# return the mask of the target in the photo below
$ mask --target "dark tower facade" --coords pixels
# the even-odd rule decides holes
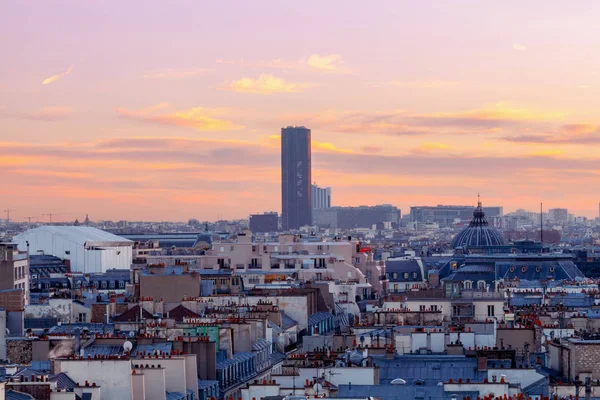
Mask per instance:
[[[287,230],[297,229],[302,226],[312,225],[311,174],[311,130],[304,127],[287,127],[281,129],[281,161],[282,183],[282,229]]]

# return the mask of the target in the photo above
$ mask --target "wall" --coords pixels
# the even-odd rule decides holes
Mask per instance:
[[[477,391],[483,396],[493,393],[495,398],[502,398],[505,396],[510,396],[509,391],[508,383],[460,383],[462,384],[454,383],[444,383],[444,391],[448,393],[472,392]]]
[[[136,373],[131,375],[133,396],[132,400],[146,400],[145,385],[145,375],[136,371]]]
[[[193,354],[184,355],[185,361],[185,367],[186,375],[185,373],[186,385],[187,389],[193,390],[197,400],[198,398],[198,377],[197,360],[197,356]]]
[[[149,297],[158,300],[162,298],[166,303],[181,303],[183,296],[196,297],[200,296],[200,274],[184,274],[182,275],[142,275],[140,278],[140,297]]]
[[[523,350],[525,342],[530,344],[529,351],[535,351],[535,332],[533,328],[498,328],[496,335],[496,346],[501,348],[502,344],[506,348],[511,347],[518,350]]]
[[[173,357],[171,358],[157,359],[155,361],[165,368],[165,389],[169,392],[186,393],[187,386],[186,381],[186,363],[184,357]]]
[[[9,360],[13,363],[22,364],[27,364],[31,362],[32,358],[32,341],[28,340],[18,339],[13,340],[7,340],[7,356]]]
[[[488,379],[491,383],[493,375],[495,375],[499,381],[501,379],[501,375],[505,375],[505,381],[511,384],[520,384],[522,388],[524,388],[538,381],[544,377],[542,374],[537,373],[535,369],[531,368],[532,369],[488,369]]]
[[[62,323],[75,322],[71,320],[73,312],[72,311],[72,300],[68,299],[50,298],[48,304],[44,305],[31,305],[25,306],[25,318],[57,318]]]
[[[136,373],[140,372],[144,374],[144,390],[146,394],[145,400],[166,400],[166,384],[165,369],[156,367],[152,368],[150,363],[149,368],[136,369]],[[140,363],[145,360],[132,360],[132,364]]]
[[[55,365],[59,372],[64,372],[76,382],[81,383],[87,381],[93,382],[102,387],[100,400],[127,399],[131,399],[132,395],[131,374],[131,364],[129,360],[76,360],[56,359]]]
[[[4,308],[8,311],[23,311],[25,303],[21,289],[12,289],[10,290],[0,290],[0,308]]]
[[[569,340],[569,346],[572,350],[572,354],[570,360],[570,378],[577,378],[583,371],[594,380],[600,379],[600,341],[581,341]]]
[[[7,358],[7,347],[6,328],[6,324],[7,314],[6,310],[2,309],[0,309],[0,360],[3,360]]]

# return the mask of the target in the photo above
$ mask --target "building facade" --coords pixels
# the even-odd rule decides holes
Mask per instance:
[[[311,168],[311,130],[304,127],[290,127],[281,129],[281,161],[282,183],[282,228],[286,230],[297,229],[303,226],[312,225]]]
[[[438,206],[412,206],[410,212],[411,222],[430,223],[435,223],[439,224],[440,228],[451,226],[458,222],[470,220],[473,210],[473,206],[436,205]],[[488,217],[489,218],[501,217],[503,214],[503,207],[495,206],[483,207],[483,210]]]
[[[331,187],[321,188],[314,184],[311,187],[312,205],[313,210],[316,209],[326,209],[331,207]]]
[[[27,253],[19,251],[16,244],[8,243],[0,243],[0,290],[17,289],[21,289],[24,297],[25,304],[29,304],[29,262]]]
[[[278,232],[278,215],[274,212],[269,212],[271,213],[257,214],[250,215],[249,220],[249,228],[253,233],[259,233]]]
[[[364,228],[371,228],[375,225],[388,225],[391,227],[397,226],[401,216],[401,212],[397,207],[390,205],[378,205],[374,206],[344,207],[332,207],[328,209],[314,209],[314,224],[323,228],[343,229]]]

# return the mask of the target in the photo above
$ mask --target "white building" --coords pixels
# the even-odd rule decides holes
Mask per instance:
[[[311,185],[312,209],[326,209],[331,207],[331,187],[321,188],[316,185]]]
[[[92,227],[68,226],[42,226],[27,231],[13,238],[20,250],[25,251],[29,243],[30,255],[39,254],[52,255],[68,261],[73,272],[93,273],[102,272],[112,268],[121,269],[129,269],[132,261],[132,241]]]

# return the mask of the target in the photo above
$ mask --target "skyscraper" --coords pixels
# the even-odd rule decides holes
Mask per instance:
[[[282,208],[282,226],[283,230],[297,229],[303,226],[312,224],[311,173],[311,130],[304,127],[293,127],[289,126],[281,129]]]
[[[312,206],[313,210],[318,209],[331,208],[331,187],[322,188],[314,184],[311,187]]]

